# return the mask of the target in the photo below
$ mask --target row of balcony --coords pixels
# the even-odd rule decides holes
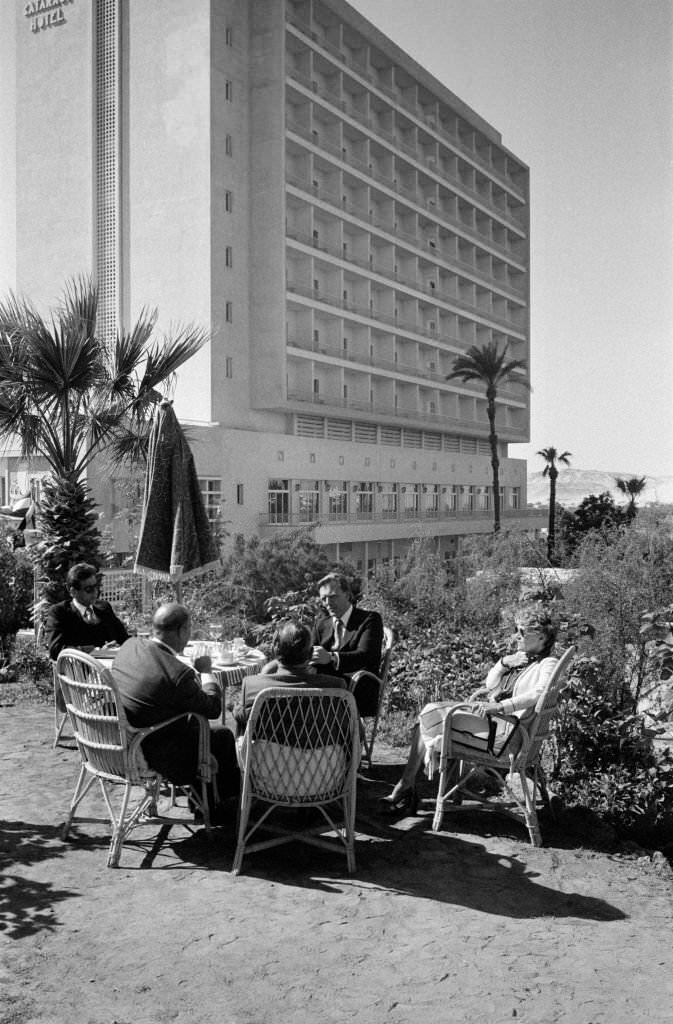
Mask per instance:
[[[326,513],[312,515],[308,512],[272,512],[260,514],[258,520],[259,526],[296,527],[311,525],[317,527],[326,526],[370,523],[377,524],[399,522],[444,522],[455,521],[470,522],[493,519],[493,510],[472,510],[443,508],[428,510],[400,510],[396,513],[362,510],[340,513]],[[501,516],[506,520],[533,518],[540,518],[543,513],[538,509],[508,509],[501,510]]]
[[[428,111],[420,104],[411,100],[402,90],[388,85],[364,63],[355,60],[329,41],[323,32],[318,33],[311,25],[295,14],[289,14],[287,23],[307,40],[321,48],[324,54],[334,58],[341,64],[346,66],[361,83],[371,87],[377,92],[391,100],[394,105],[401,108],[421,127],[457,153],[498,181],[502,186],[523,200],[523,190],[504,169],[500,169],[491,160],[484,158],[475,148],[469,148],[458,130],[454,130],[442,121],[438,106],[442,101],[436,100],[435,109]],[[467,123],[468,137],[476,138],[479,132]],[[364,44],[364,51],[369,53],[369,46]],[[502,161],[508,159],[500,150]],[[490,153],[492,143],[487,143]]]
[[[397,264],[370,253],[369,259],[359,259],[348,250],[346,245],[327,245],[319,239],[288,225],[286,232],[286,237],[350,264],[380,275],[417,290],[428,290],[426,280],[418,274],[401,273]],[[525,301],[526,291],[524,286],[517,287],[508,282],[489,276],[482,271],[481,281],[469,281],[478,287],[496,290],[496,294],[505,295],[520,302]],[[435,260],[441,260],[447,265],[446,269],[451,272],[453,264],[475,276],[480,273],[479,269],[456,257],[445,257],[433,250],[433,270]],[[418,240],[397,231],[395,236],[409,241],[418,249]],[[427,254],[417,250],[415,257],[428,260]],[[435,289],[430,289],[431,294],[435,295]]]
[[[318,199],[322,203],[333,208],[339,219],[355,219],[385,234],[392,241],[398,238],[408,242],[426,255],[421,248],[423,240],[435,255],[437,243],[434,230],[424,238],[403,230],[392,216],[386,217],[370,206],[338,193],[313,180],[309,181],[308,176],[294,173],[288,168],[286,174],[287,184],[309,195],[312,200]],[[414,200],[409,199],[411,213],[428,218],[434,228],[438,226],[457,233],[469,242],[515,266],[521,272],[525,271],[525,264],[520,256],[505,244],[481,235],[479,231],[443,210],[438,211],[436,207],[414,206]]]
[[[289,293],[341,309],[377,323],[386,323],[397,331],[401,330],[414,334],[441,339],[441,335],[437,329],[421,325],[416,321],[405,320],[398,315],[390,315],[373,308],[372,304],[364,306],[319,288],[311,288],[289,281],[286,286]],[[523,328],[507,318],[480,309],[453,297],[447,297],[438,299],[448,305],[455,306],[460,310],[481,321],[504,328],[507,333],[513,334],[520,339],[526,338]]]
[[[305,352],[309,352],[361,366],[431,381],[446,386],[447,382],[447,375],[421,366],[417,363],[410,363],[382,358],[378,355],[369,355],[327,343],[293,335],[288,341],[288,346]],[[506,399],[520,403],[526,402],[521,395],[504,387],[498,387],[498,398],[502,400]]]
[[[359,413],[366,413],[388,418],[422,422],[430,422],[437,425],[445,425],[447,429],[473,432],[482,430],[486,437],[489,429],[487,420],[481,421],[462,419],[431,409],[422,410],[416,407],[404,408],[388,403],[374,400],[370,401],[336,395],[327,395],[297,388],[288,388],[287,400],[323,407],[343,409]],[[501,423],[498,427],[500,437],[522,439],[527,427]]]
[[[413,162],[412,170],[426,174],[440,186],[449,183],[464,198],[470,199],[475,205],[490,216],[494,216],[519,234],[523,233],[524,227],[518,217],[499,205],[498,201],[483,194],[443,166],[439,167],[436,156],[425,156],[416,148],[407,144],[397,136],[376,125],[374,121],[350,109],[342,100],[338,105],[355,120],[392,146],[401,151]],[[325,130],[288,116],[285,127],[321,150],[329,153],[350,168],[358,170],[374,181],[376,185],[384,185],[404,198],[415,198],[417,193],[409,187],[405,187],[400,175],[392,176],[385,174],[371,162],[358,159],[344,146],[333,143],[325,138]],[[337,102],[328,92],[314,89],[309,78],[290,69],[290,77],[311,91],[311,95],[326,100],[334,106]],[[389,155],[394,159],[395,155],[392,150]]]

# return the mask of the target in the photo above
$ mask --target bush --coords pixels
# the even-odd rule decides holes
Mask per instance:
[[[33,570],[29,555],[25,549],[12,550],[6,531],[0,538],[0,666],[9,660],[18,630],[29,626],[33,601]]]
[[[657,758],[653,749],[651,732],[645,727],[643,716],[627,708],[617,708],[605,691],[602,665],[598,659],[584,656],[576,659],[556,725],[556,757],[552,772],[555,789],[567,803],[589,806],[611,824],[620,836],[636,838],[645,843],[662,843],[670,836],[673,823],[673,759],[669,752]]]

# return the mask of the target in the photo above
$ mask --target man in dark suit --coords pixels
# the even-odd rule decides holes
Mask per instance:
[[[314,644],[311,662],[319,672],[348,678],[362,669],[379,676],[383,638],[383,625],[381,617],[377,612],[360,609],[352,604],[350,589],[347,579],[336,573],[330,573],[318,582],[319,595],[324,614],[316,620],[313,633]],[[363,715],[375,714],[378,702],[378,685],[369,679],[363,679],[354,691],[359,713]]]
[[[179,658],[190,636],[191,624],[189,611],[183,604],[169,603],[159,607],[154,614],[151,639],[134,637],[122,645],[111,668],[130,725],[139,728],[156,725],[176,715],[192,712],[214,720],[221,715],[221,690],[211,671],[211,659],[207,656],[198,657],[192,666]],[[190,718],[181,718],[146,738],[142,745],[144,755],[149,765],[175,784],[193,784],[198,775],[198,723]],[[218,763],[217,784],[220,800],[239,795],[239,776],[233,734],[224,726],[210,725],[210,749]],[[218,810],[211,793],[212,823],[218,824]]]
[[[87,563],[77,563],[69,569],[66,580],[71,599],[50,606],[45,627],[49,656],[54,661],[64,647],[73,647],[88,651],[112,643],[121,644],[128,639],[129,633],[107,601],[97,599],[99,588],[97,568]]]
[[[312,639],[310,630],[305,625],[290,621],[282,626],[275,637],[273,649],[274,660],[267,665],[262,673],[245,678],[242,685],[240,703],[233,709],[233,715],[237,723],[239,733],[243,733],[256,696],[264,689],[279,686],[295,688],[327,687],[334,688],[346,688],[345,681],[335,676],[317,673],[309,664],[312,648]]]

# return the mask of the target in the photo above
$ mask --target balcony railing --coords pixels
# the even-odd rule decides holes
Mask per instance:
[[[436,510],[421,510],[414,512],[404,509],[394,513],[387,511],[363,512],[353,511],[339,515],[319,514],[313,517],[302,512],[282,513],[261,513],[258,517],[258,526],[285,527],[293,527],[308,526],[323,527],[369,523],[380,524],[402,523],[432,521],[436,523],[454,521],[468,522],[492,520],[493,510],[452,510],[445,508]],[[508,509],[501,509],[501,516],[505,519],[537,518],[544,520],[545,514],[541,509]]]

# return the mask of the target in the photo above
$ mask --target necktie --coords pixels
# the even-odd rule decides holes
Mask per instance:
[[[335,619],[334,628],[334,637],[333,650],[338,650],[340,647],[343,640],[344,629],[345,629],[343,621],[340,619]]]
[[[83,615],[84,621],[93,626],[97,621],[94,611],[91,607],[86,607]]]

